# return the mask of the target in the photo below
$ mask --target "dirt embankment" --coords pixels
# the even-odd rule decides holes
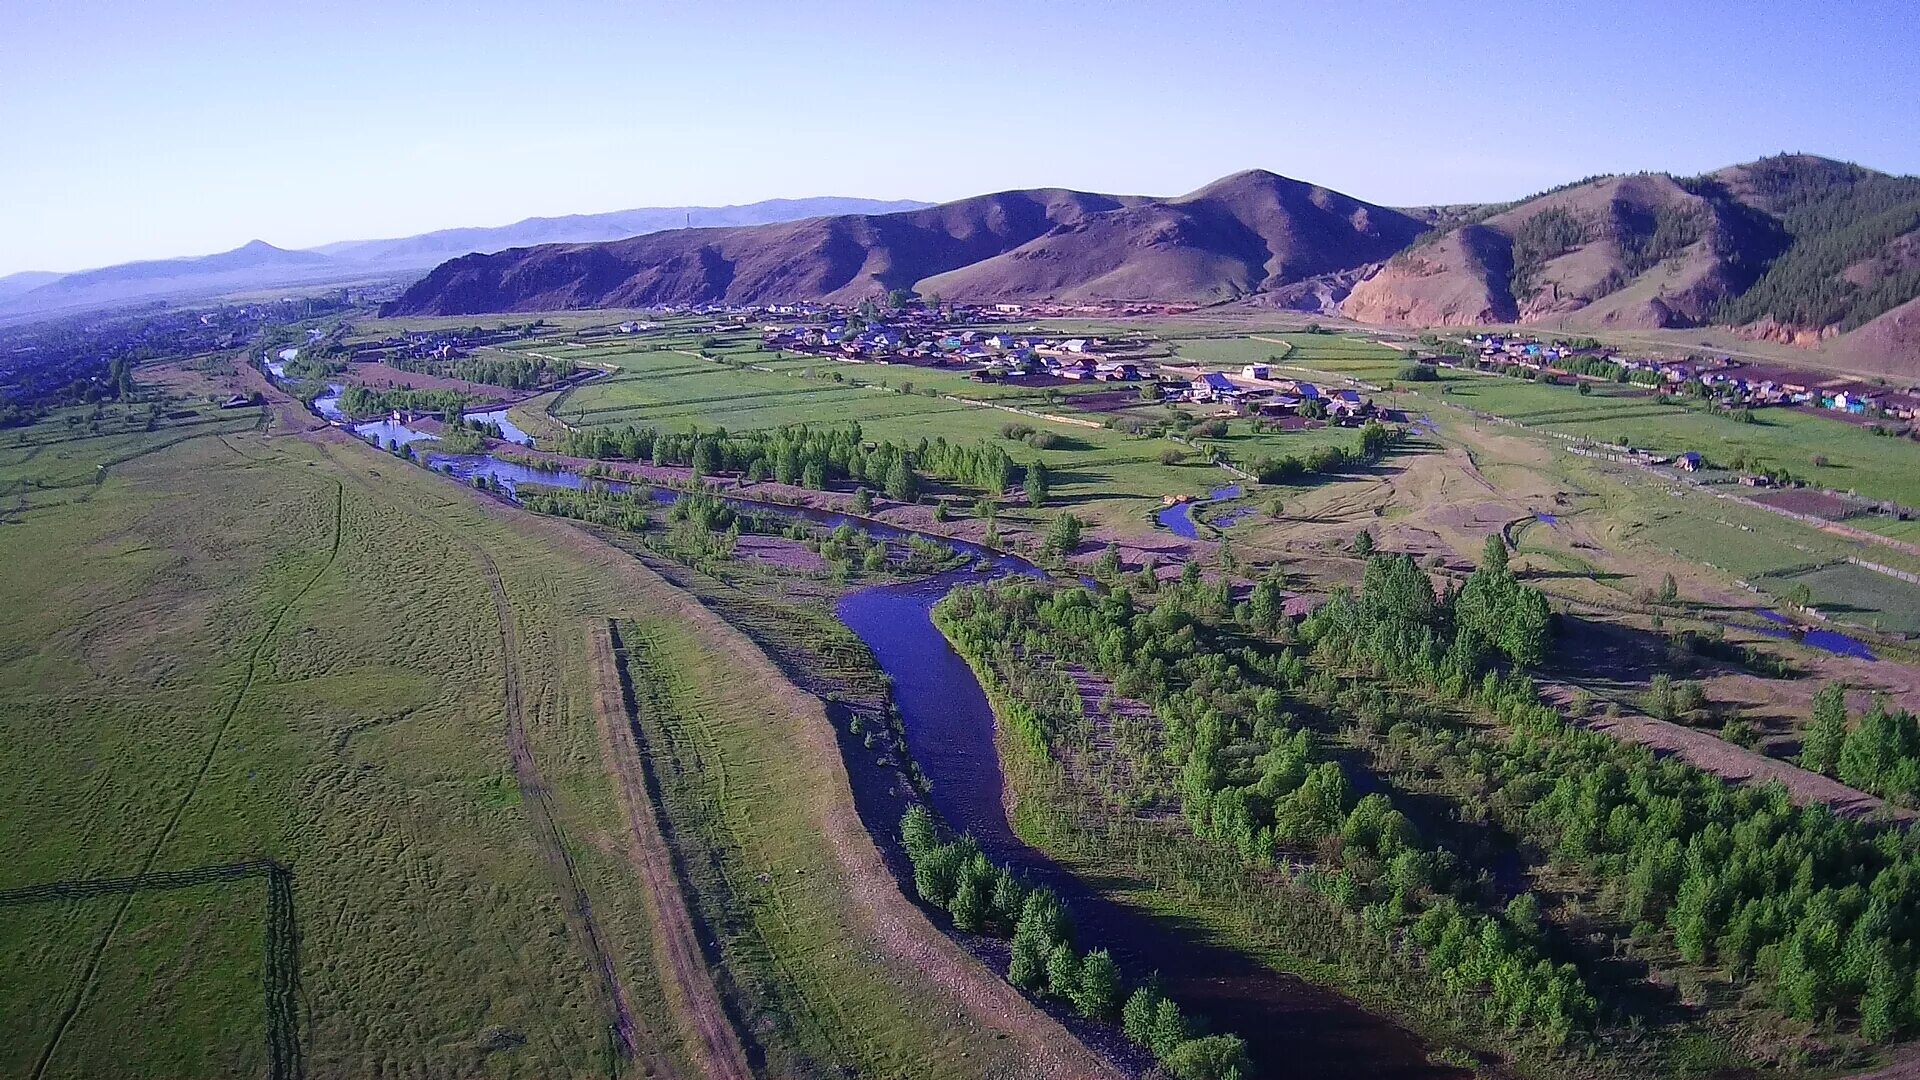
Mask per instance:
[[[728,1018],[703,957],[690,914],[645,781],[642,753],[622,684],[611,623],[596,618],[588,628],[590,659],[595,675],[595,707],[603,761],[617,784],[618,795],[628,827],[627,856],[644,885],[644,899],[657,953],[667,961],[668,997],[685,1038],[707,1080],[752,1080],[752,1072],[738,1035]]]

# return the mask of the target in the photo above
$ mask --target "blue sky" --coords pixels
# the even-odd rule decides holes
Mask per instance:
[[[0,274],[210,252],[259,238],[288,247],[554,214],[828,194],[939,200],[1014,187],[1056,185],[1125,193],[1176,194],[1242,168],[1263,167],[1389,204],[1508,199],[1591,173],[1652,169],[1692,173],[1782,150],[1819,152],[1895,172],[1920,172],[1920,20],[1904,2],[1508,2],[1022,3],[520,3],[334,0],[323,4],[240,4],[216,0],[4,0],[0,19]]]

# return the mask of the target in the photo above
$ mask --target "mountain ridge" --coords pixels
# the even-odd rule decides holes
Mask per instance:
[[[354,281],[425,270],[458,255],[541,242],[606,240],[674,227],[690,216],[737,225],[776,223],[858,209],[895,210],[929,206],[916,200],[880,200],[822,195],[724,206],[643,207],[602,213],[528,218],[507,225],[454,228],[395,238],[340,241],[306,249],[285,249],[257,239],[230,250],[207,255],[133,261],[68,273],[25,271],[0,277],[0,317],[17,318],[84,310],[131,302],[258,288]]]

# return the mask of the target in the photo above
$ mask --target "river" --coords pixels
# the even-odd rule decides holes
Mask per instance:
[[[1403,1080],[1464,1076],[1463,1072],[1430,1064],[1421,1041],[1410,1032],[1324,988],[1275,971],[1170,919],[1154,917],[1101,895],[1014,834],[1003,806],[1006,791],[995,742],[995,716],[976,677],[931,621],[932,607],[955,587],[1012,574],[1043,575],[1041,569],[1022,559],[942,537],[932,537],[974,557],[977,569],[952,571],[914,582],[873,587],[847,594],[836,607],[838,618],[861,638],[892,682],[893,696],[904,720],[909,750],[931,784],[930,802],[949,824],[976,837],[985,853],[1058,891],[1072,917],[1082,947],[1108,947],[1131,979],[1159,972],[1169,994],[1217,1028],[1246,1037],[1258,1077],[1328,1078],[1358,1076]],[[616,490],[648,491],[660,502],[678,498],[672,490],[586,477],[566,470],[533,467],[484,455],[427,455],[428,466],[465,482],[487,475],[510,492],[521,482],[575,488],[601,482]],[[826,511],[740,499],[729,500],[756,510],[795,514],[832,526],[845,522],[895,540],[922,534]],[[894,836],[877,838],[890,847]]]
[[[963,571],[905,584],[880,586],[848,594],[836,607],[839,618],[859,635],[891,679],[894,699],[904,719],[910,753],[931,782],[932,807],[954,828],[971,834],[990,857],[1056,889],[1070,912],[1081,947],[1108,947],[1131,979],[1158,971],[1169,994],[1217,1027],[1246,1037],[1257,1077],[1332,1078],[1336,1077],[1423,1078],[1467,1075],[1431,1064],[1418,1037],[1333,992],[1268,968],[1235,951],[1207,942],[1200,933],[1107,899],[1015,835],[1005,812],[1005,784],[994,739],[995,717],[969,665],[949,645],[931,619],[931,608],[955,586],[982,580]]]

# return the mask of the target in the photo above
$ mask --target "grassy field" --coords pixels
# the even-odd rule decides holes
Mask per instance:
[[[0,732],[16,765],[0,803],[8,859],[1,869],[0,1075],[18,1076],[393,1075],[590,1076],[630,1070],[688,1076],[684,1043],[657,966],[635,872],[612,843],[622,817],[598,750],[583,626],[588,616],[630,618],[661,633],[662,663],[693,685],[760,686],[758,701],[779,700],[763,661],[711,647],[708,630],[671,627],[678,594],[622,556],[558,525],[507,516],[445,481],[353,444],[236,432],[181,441],[167,430],[97,446],[95,456],[120,459],[85,498],[10,500],[0,551],[10,570],[0,583]],[[847,944],[855,930],[818,912],[851,910],[846,877],[819,853],[817,829],[775,802],[746,809],[751,825],[807,869],[780,879],[778,911],[797,928],[773,944],[780,977],[857,1002],[865,1034],[797,1071],[851,1068],[864,1075],[948,1075],[931,1022],[955,1006],[919,973]],[[789,756],[766,754],[738,763],[815,801],[836,796]],[[90,895],[17,895],[40,885],[133,879]],[[1004,1066],[1003,1043],[982,1039],[965,1074]],[[219,867],[265,860],[287,875],[218,878]],[[16,485],[45,464],[32,456],[0,472]],[[631,1030],[632,1059],[622,1065],[621,1029]]]
[[[1622,386],[1598,386],[1586,396],[1567,386],[1554,386],[1492,374],[1449,372],[1443,382],[1401,386],[1414,399],[1441,396],[1448,403],[1509,418],[1525,425],[1615,444],[1621,443],[1670,454],[1691,450],[1702,454],[1710,463],[1725,466],[1739,457],[1753,469],[1783,468],[1812,485],[1920,506],[1920,447],[1908,440],[1876,435],[1866,428],[1798,410],[1762,409],[1751,424],[1687,407]]]
[[[1835,564],[1798,572],[1764,575],[1754,583],[1774,594],[1785,595],[1796,585],[1804,585],[1815,599],[1815,605],[1832,618],[1894,633],[1920,634],[1920,587],[1857,565]]]

